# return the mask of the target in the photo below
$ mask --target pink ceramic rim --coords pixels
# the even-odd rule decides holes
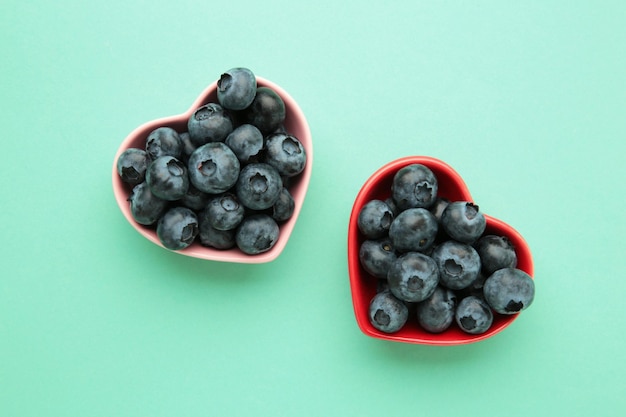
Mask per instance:
[[[307,154],[307,162],[303,171],[299,176],[294,187],[290,188],[295,204],[293,215],[290,219],[280,225],[280,236],[273,248],[266,252],[256,255],[248,255],[235,248],[226,250],[221,250],[205,247],[196,242],[184,250],[172,251],[182,255],[207,260],[250,264],[271,262],[279,256],[285,247],[294,228],[303,205],[310,180],[313,162],[313,149],[310,128],[303,112],[295,100],[283,89],[273,82],[257,76],[257,86],[262,87],[268,87],[272,89],[283,99],[286,109],[286,116],[285,125],[292,125],[297,127],[297,133],[291,129],[287,129],[300,140]],[[132,144],[143,139],[153,130],[161,126],[186,126],[187,121],[197,108],[209,102],[216,102],[217,80],[202,92],[187,111],[179,115],[157,119],[146,123],[138,127],[129,134],[121,144],[114,157],[112,171],[112,182],[115,199],[122,213],[126,219],[140,234],[153,243],[167,250],[160,242],[154,230],[136,223],[131,214],[127,199],[130,191],[129,187],[122,182],[117,172],[117,161],[122,152],[132,146]]]
[[[413,329],[391,334],[384,333],[373,327],[369,321],[368,312],[370,297],[365,295],[367,290],[371,293],[371,286],[375,285],[365,271],[361,267],[358,256],[359,242],[361,238],[359,234],[357,219],[362,206],[371,199],[377,184],[395,174],[400,168],[413,163],[418,163],[426,165],[434,171],[445,173],[446,178],[457,186],[459,194],[457,200],[472,201],[471,195],[461,176],[446,163],[438,159],[426,156],[408,156],[393,161],[378,169],[365,183],[357,195],[350,215],[348,233],[348,261],[349,279],[355,317],[358,325],[362,332],[370,337],[399,342],[443,346],[457,345],[477,342],[488,338],[500,332],[510,325],[520,315],[499,316],[492,326],[487,332],[477,335],[471,335],[464,333],[457,329],[449,330],[440,334],[435,334]],[[487,230],[499,234],[504,234],[510,239],[516,248],[518,256],[518,267],[533,277],[534,271],[532,257],[528,245],[522,236],[513,228],[504,222],[485,214],[488,226]],[[457,337],[449,337],[456,333]],[[445,333],[451,331],[455,333]]]

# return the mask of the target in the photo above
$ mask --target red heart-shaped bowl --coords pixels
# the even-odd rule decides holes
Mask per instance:
[[[284,128],[301,142],[307,154],[307,161],[303,172],[296,177],[290,182],[289,189],[295,203],[294,212],[290,219],[280,225],[280,232],[279,239],[271,249],[266,252],[255,255],[248,255],[237,249],[219,250],[203,246],[197,241],[187,248],[175,252],[188,256],[208,260],[241,263],[262,263],[269,262],[277,258],[284,249],[293,230],[302,207],[311,177],[313,158],[313,149],[310,129],[304,114],[297,103],[284,89],[272,82],[257,76],[257,87],[270,87],[284,100],[286,112]],[[117,172],[117,161],[122,152],[129,148],[145,149],[145,141],[150,132],[159,127],[169,127],[181,132],[187,131],[187,122],[196,109],[205,104],[212,102],[217,103],[217,80],[204,90],[186,112],[179,115],[159,119],[143,124],[130,133],[121,144],[115,155],[112,172],[113,189],[115,198],[122,213],[129,223],[142,235],[150,241],[159,246],[163,247],[154,228],[147,227],[135,222],[131,214],[128,198],[131,188],[121,180]]]
[[[367,335],[375,338],[408,343],[434,345],[455,345],[471,343],[486,339],[502,331],[516,319],[520,313],[512,315],[502,315],[494,313],[494,322],[487,332],[476,335],[465,333],[454,323],[443,333],[430,333],[420,328],[416,321],[410,318],[406,325],[398,332],[389,334],[380,331],[370,324],[368,312],[370,302],[376,293],[378,280],[365,271],[359,262],[359,248],[364,239],[358,229],[358,216],[361,209],[367,202],[373,199],[384,200],[391,196],[391,187],[394,175],[400,168],[415,163],[424,165],[431,169],[438,179],[439,195],[452,201],[473,201],[469,191],[461,176],[447,164],[435,158],[424,156],[409,156],[392,161],[379,169],[367,180],[356,197],[349,220],[348,239],[348,261],[349,277],[354,310],[358,326]],[[494,234],[507,237],[515,248],[518,260],[517,267],[533,277],[533,263],[530,249],[521,235],[509,225],[486,214],[487,224],[485,234]]]

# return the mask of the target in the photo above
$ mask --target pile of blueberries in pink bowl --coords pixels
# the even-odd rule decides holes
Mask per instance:
[[[244,263],[264,263],[276,259],[284,249],[295,225],[303,204],[311,176],[313,152],[310,129],[304,114],[294,99],[278,85],[255,75],[248,68],[231,68],[205,89],[185,113],[148,122],[133,130],[121,144],[115,156],[112,171],[114,195],[123,215],[138,232],[153,243],[181,254],[207,260]]]

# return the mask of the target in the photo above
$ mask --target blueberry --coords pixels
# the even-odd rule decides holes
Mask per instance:
[[[437,286],[435,290],[430,297],[418,304],[416,309],[418,322],[424,330],[434,333],[440,333],[448,329],[451,324],[454,320],[457,300],[457,298],[454,292],[441,286]]]
[[[293,135],[282,133],[276,133],[267,137],[265,144],[266,153],[265,156],[265,162],[275,167],[282,176],[292,177],[298,175],[304,170],[306,163],[306,152],[300,141]]]
[[[258,161],[264,146],[264,139],[262,133],[255,126],[248,124],[243,124],[234,129],[226,138],[225,142],[233,151],[242,164]]]
[[[428,208],[434,204],[437,196],[438,188],[438,182],[433,172],[427,167],[421,164],[412,164],[399,169],[396,173],[393,179],[392,186],[392,197],[400,210],[405,210],[409,208]]]
[[[203,246],[221,250],[225,250],[233,248],[236,244],[235,239],[235,235],[236,229],[226,230],[220,230],[213,228],[208,220],[208,218],[202,211],[199,216],[199,228],[198,239]]]
[[[519,269],[513,268],[504,268],[494,272],[484,283],[483,291],[486,300],[493,310],[501,314],[515,314],[529,307],[534,299],[535,287],[533,279],[525,272]]]
[[[360,263],[366,272],[378,278],[386,279],[389,270],[397,258],[397,256],[390,239],[385,237],[380,239],[366,240],[362,242],[359,251],[359,257]]]
[[[169,127],[159,127],[151,132],[146,139],[146,151],[153,161],[159,157],[168,155],[180,159],[183,152],[183,144],[177,131]]]
[[[483,214],[479,210],[478,206],[470,202],[458,201],[450,203],[442,213],[441,224],[448,236],[458,241],[466,243],[472,243],[482,235],[486,227],[486,220]]]
[[[493,321],[493,313],[487,304],[480,298],[473,296],[469,296],[462,299],[458,305],[455,314],[455,320],[459,327],[465,332],[471,334],[480,334],[485,332],[490,328]]]
[[[154,195],[165,200],[172,201],[180,199],[187,193],[189,186],[189,178],[187,168],[183,162],[172,156],[161,156],[150,163],[146,172],[146,181]]]
[[[271,216],[278,222],[283,222],[291,218],[294,212],[295,208],[295,202],[292,195],[286,187],[283,188],[280,193],[278,198],[272,207],[272,212]]]
[[[208,194],[199,190],[194,186],[190,183],[187,193],[180,199],[180,203],[184,206],[189,208],[195,211],[199,211],[204,209],[208,203],[211,197],[212,196]]]
[[[467,287],[476,280],[480,271],[480,259],[478,254],[474,248],[467,244],[451,240],[449,240],[437,246],[432,253],[432,257],[437,264],[439,269],[441,283],[448,288],[454,290],[459,290]]]
[[[213,228],[220,230],[230,230],[235,228],[240,224],[244,217],[245,209],[239,202],[235,195],[226,192],[225,194],[212,198],[206,208],[206,216],[208,221]]]
[[[243,110],[243,120],[247,123],[255,125],[265,136],[275,131],[281,126],[285,119],[286,113],[285,105],[281,97],[272,89],[268,87],[258,87],[256,91],[255,97],[250,106]]]
[[[371,300],[368,311],[370,323],[377,329],[386,333],[394,333],[400,330],[406,324],[408,317],[408,307],[402,301],[398,299],[389,291],[384,291],[376,294]]]
[[[432,258],[423,254],[416,252],[410,252],[400,256],[392,263],[387,276],[390,291],[399,299],[409,302],[419,302],[424,300],[430,296],[435,290],[439,281],[439,274],[437,265]]]
[[[225,108],[231,110],[242,110],[248,107],[254,99],[256,93],[257,85],[256,78],[251,70],[244,68],[232,68],[221,75],[220,79],[217,82],[217,97],[220,104]]]
[[[243,252],[250,255],[260,254],[269,250],[275,245],[279,237],[279,228],[276,222],[269,216],[265,214],[253,214],[244,218],[244,219],[236,231],[235,238],[237,247]]]
[[[190,157],[188,163],[190,181],[196,188],[206,193],[213,194],[219,194],[225,192],[235,185],[239,176],[240,166],[240,162],[230,148],[220,141],[213,143],[208,143],[197,148]]]
[[[196,150],[198,146],[197,146],[191,142],[190,136],[188,132],[183,132],[179,134],[180,141],[181,139],[182,149],[181,160],[187,162],[192,153]]]
[[[443,212],[450,202],[447,198],[441,197],[437,197],[434,204],[428,209],[434,215],[437,220],[438,224],[438,231],[436,241],[441,242],[446,240],[449,238],[443,228],[441,223],[441,219]]]
[[[134,186],[144,181],[147,168],[150,162],[150,159],[148,155],[144,150],[136,148],[129,148],[122,152],[118,158],[117,163],[117,171],[122,181],[132,186]]]
[[[400,252],[419,251],[425,251],[433,244],[438,230],[437,222],[433,214],[423,208],[411,208],[403,211],[395,217],[390,226],[389,231],[389,236],[395,248]]]
[[[514,248],[510,240],[506,236],[486,235],[478,239],[474,246],[478,253],[481,259],[481,264],[483,273],[488,276],[495,272],[496,270],[504,268],[515,268],[517,265],[517,256]]]
[[[380,238],[387,235],[392,222],[394,219],[394,215],[392,210],[383,200],[374,199],[367,202],[361,209],[358,214],[357,223],[359,230],[366,238],[373,239]]]
[[[228,113],[223,107],[216,103],[209,103],[198,108],[191,116],[188,121],[188,132],[190,136],[191,143],[198,147],[210,142],[223,142],[228,135],[233,131],[233,121]]]
[[[447,198],[441,197],[437,197],[434,204],[429,209],[433,214],[437,220],[440,225],[441,223],[441,219],[443,212],[450,203],[450,202]]]
[[[131,215],[136,222],[143,225],[151,225],[157,222],[166,210],[168,206],[168,201],[162,199],[155,196],[150,190],[150,188],[146,182],[142,182],[134,187],[133,188],[128,199],[130,206]]]
[[[239,200],[246,207],[253,210],[264,210],[273,206],[279,197],[283,187],[282,180],[277,170],[270,165],[263,163],[254,163],[245,166],[242,170],[236,183],[236,194]]]
[[[159,220],[157,226],[157,234],[163,246],[171,250],[179,250],[187,247],[192,244],[199,231],[198,220],[195,212],[190,209],[183,207],[175,207],[168,210]]]

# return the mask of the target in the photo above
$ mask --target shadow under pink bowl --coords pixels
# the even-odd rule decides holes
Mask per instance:
[[[363,269],[359,260],[359,249],[364,239],[358,229],[358,215],[362,207],[372,199],[384,200],[391,196],[391,186],[395,173],[402,167],[416,163],[429,167],[437,177],[439,186],[439,195],[453,201],[473,201],[468,188],[459,174],[443,161],[428,156],[408,156],[388,163],[375,172],[365,183],[357,195],[350,215],[348,233],[348,260],[349,278],[354,311],[357,323],[363,333],[374,338],[407,343],[433,345],[457,345],[478,342],[499,333],[511,324],[521,313],[510,315],[494,314],[493,324],[487,332],[477,335],[472,335],[464,332],[454,323],[443,333],[431,333],[421,329],[414,318],[409,318],[409,322],[399,332],[388,334],[377,329],[369,322],[369,303],[376,293],[378,280]],[[518,260],[517,267],[532,276],[534,272],[531,252],[525,240],[514,228],[499,220],[485,214],[487,225],[485,234],[494,234],[508,237],[515,247]]]
[[[294,99],[278,85],[263,78],[257,76],[257,87],[270,87],[284,100],[286,111],[284,126],[286,130],[300,140],[307,154],[307,160],[303,172],[290,183],[289,189],[295,203],[294,211],[292,217],[279,225],[280,229],[279,239],[271,249],[263,253],[255,255],[249,255],[236,248],[225,250],[220,250],[203,246],[197,240],[190,246],[181,250],[173,251],[186,256],[207,260],[240,263],[264,263],[272,261],[280,255],[285,247],[294,228],[302,208],[310,180],[313,161],[313,151],[311,134],[309,126],[304,114]],[[147,227],[139,224],[133,219],[127,199],[132,188],[121,180],[117,172],[117,161],[122,152],[129,148],[136,148],[145,149],[145,141],[150,132],[159,127],[170,127],[179,132],[187,132],[187,122],[196,109],[205,104],[212,102],[217,102],[217,80],[202,92],[186,112],[176,116],[172,116],[154,120],[138,127],[127,136],[118,149],[114,157],[112,173],[112,180],[114,195],[121,212],[127,220],[140,234],[153,243],[164,248],[156,234],[155,228]]]

